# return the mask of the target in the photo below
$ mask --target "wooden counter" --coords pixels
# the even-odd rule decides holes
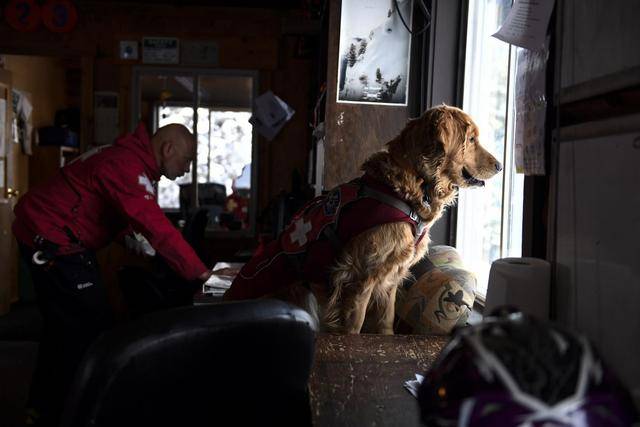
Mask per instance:
[[[315,358],[309,382],[312,418],[314,426],[419,426],[419,410],[416,399],[403,387],[404,382],[415,378],[415,373],[424,373],[432,364],[448,340],[449,337],[413,335],[343,335],[321,334],[317,338]]]

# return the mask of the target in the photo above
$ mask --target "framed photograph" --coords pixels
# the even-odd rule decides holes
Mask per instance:
[[[144,37],[142,43],[142,62],[146,64],[179,64],[179,42],[177,38],[161,37]]]
[[[119,44],[119,58],[122,60],[138,60],[139,56],[138,49],[138,40],[121,40]]]
[[[342,0],[338,63],[337,103],[349,103],[406,106],[408,99],[408,82],[410,62],[411,35],[406,26],[411,28],[413,5],[413,0]]]

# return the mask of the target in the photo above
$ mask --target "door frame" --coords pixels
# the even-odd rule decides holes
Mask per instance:
[[[194,134],[197,135],[197,108],[199,104],[198,96],[199,88],[199,76],[244,77],[252,78],[252,104],[258,95],[259,81],[259,72],[255,70],[223,69],[187,68],[175,67],[164,67],[134,66],[132,69],[130,99],[131,112],[130,121],[130,131],[134,130],[140,119],[141,109],[139,92],[141,87],[139,83],[141,75],[150,75],[155,74],[171,76],[179,76],[192,77],[194,81],[192,106],[196,115],[194,119]],[[254,128],[252,135],[251,186],[251,194],[249,216],[249,228],[245,230],[219,232],[225,237],[255,237],[258,202],[258,137],[257,132]],[[197,204],[197,168],[193,166],[192,193],[196,195],[193,199]]]

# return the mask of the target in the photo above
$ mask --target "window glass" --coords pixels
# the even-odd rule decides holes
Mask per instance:
[[[256,76],[252,73],[236,72],[215,72],[204,70],[158,69],[138,68],[135,72],[140,95],[138,102],[134,104],[134,121],[143,121],[151,133],[163,126],[174,123],[182,124],[197,136],[197,156],[188,173],[172,181],[162,177],[158,184],[158,202],[175,224],[187,224],[188,220],[206,210],[208,219],[207,230],[251,230],[255,215],[255,189],[252,183],[252,166],[255,154],[253,129],[249,121],[252,110]]]
[[[456,245],[468,268],[475,272],[478,279],[478,295],[485,296],[491,263],[498,258],[521,255],[522,217],[522,200],[523,176],[515,174],[512,151],[513,137],[513,106],[514,62],[509,45],[491,36],[500,27],[511,7],[511,0],[471,0],[469,4],[465,69],[463,109],[473,117],[480,130],[480,142],[505,166],[503,171],[487,181],[484,188],[475,189],[461,189],[459,198]]]

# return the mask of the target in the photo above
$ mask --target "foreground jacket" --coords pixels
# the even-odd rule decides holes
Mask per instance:
[[[396,222],[408,222],[412,227],[416,246],[427,232],[425,225],[404,201],[387,186],[366,175],[360,178],[335,188],[326,195],[315,198],[295,214],[291,222],[279,236],[254,255],[250,261],[243,267],[224,296],[228,300],[235,300],[257,298],[274,293],[298,281],[330,284],[331,266],[345,243],[362,232],[379,225]]]
[[[52,179],[28,191],[19,201],[15,209],[16,218],[13,224],[13,231],[18,241],[30,247],[35,247],[34,239],[38,236],[59,246],[57,253],[61,255],[103,248],[130,227],[142,234],[177,273],[187,280],[194,280],[207,269],[177,229],[170,223],[157,203],[154,184],[160,177],[159,167],[153,153],[149,136],[141,123],[134,133],[118,139],[113,146],[99,147],[84,154],[60,170]]]

